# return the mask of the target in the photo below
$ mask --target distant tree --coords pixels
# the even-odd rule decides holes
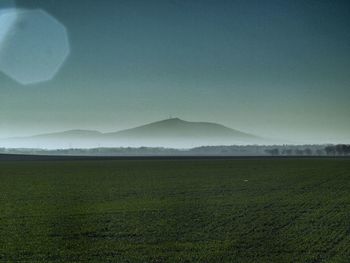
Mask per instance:
[[[273,156],[278,156],[279,154],[279,149],[277,148],[273,148],[275,149],[268,149],[264,151]]]
[[[317,149],[315,153],[316,153],[316,155],[320,156],[324,154],[324,153],[321,149]]]
[[[293,154],[293,153],[292,149],[286,148],[282,148],[284,149],[280,151],[281,156],[282,155],[289,156]]]
[[[288,155],[289,156],[293,154],[293,150],[291,149],[286,149],[285,151],[287,156]]]
[[[304,151],[301,149],[296,149],[295,152],[295,154],[299,156],[304,155]]]
[[[335,152],[339,155],[345,155],[349,154],[349,151],[350,145],[340,144],[339,144],[335,146]]]
[[[335,155],[336,151],[334,146],[326,146],[328,147],[324,147],[326,148],[324,149],[327,155]]]
[[[312,155],[312,150],[310,148],[306,148],[305,150],[304,148],[304,154],[307,155]]]

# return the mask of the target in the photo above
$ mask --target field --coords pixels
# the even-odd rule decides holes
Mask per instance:
[[[0,262],[208,262],[350,262],[350,159],[267,159],[183,160],[64,160],[0,161]]]

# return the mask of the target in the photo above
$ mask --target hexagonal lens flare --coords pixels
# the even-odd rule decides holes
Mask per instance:
[[[57,20],[43,10],[24,10],[11,8],[13,9],[4,9],[0,14],[0,70],[4,73],[18,82],[25,85],[46,81],[52,79],[59,70],[70,52],[69,42],[66,28]]]
[[[0,53],[3,48],[4,43],[7,36],[11,30],[12,27],[15,23],[17,19],[17,11],[16,13],[15,9],[7,9],[5,10],[0,10]]]
[[[1,49],[1,45],[5,38],[11,27],[14,23],[16,19],[16,14],[11,13],[14,9],[15,5],[13,1],[9,0],[0,0],[0,51]]]

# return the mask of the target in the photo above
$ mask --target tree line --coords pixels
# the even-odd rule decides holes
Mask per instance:
[[[175,149],[158,147],[154,148],[150,147],[141,147],[137,148],[127,147],[121,147],[81,149],[77,148],[73,149],[58,149],[52,150],[38,149],[0,148],[0,153],[7,154],[29,154],[52,155],[75,155],[104,156],[209,156],[207,155],[216,156],[350,156],[350,144],[338,144],[336,145],[242,145],[220,146],[205,146],[188,149]]]
[[[300,148],[297,147],[289,148],[285,146],[283,147],[278,147],[267,149],[265,149],[265,151],[268,155],[275,156],[294,156],[292,155],[299,156],[325,156],[323,155],[330,156],[349,156],[350,154],[350,145],[348,144],[338,144],[336,145],[328,145],[321,148],[299,147]]]

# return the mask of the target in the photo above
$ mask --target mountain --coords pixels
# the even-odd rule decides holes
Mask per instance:
[[[157,139],[161,138],[168,139],[178,138],[185,139],[189,138],[193,139],[198,138],[206,138],[210,139],[217,138],[237,138],[252,139],[258,138],[253,135],[229,128],[219,124],[207,122],[191,122],[182,120],[178,118],[172,118],[148,124],[134,128],[111,133],[105,133],[106,136],[121,138],[144,139]]]
[[[8,143],[0,142],[7,147],[6,143],[12,144],[18,147],[63,148],[69,148],[73,147],[78,148],[101,147],[139,147],[143,146],[152,147],[162,147],[185,148],[207,145],[222,145],[245,144],[255,144],[260,143],[262,139],[254,135],[226,127],[220,124],[208,122],[191,122],[182,120],[178,118],[172,118],[159,121],[129,129],[107,133],[102,133],[97,131],[85,130],[72,130],[47,134],[43,134],[29,137],[15,138],[6,140]]]
[[[48,139],[55,139],[59,138],[64,139],[74,139],[74,138],[78,139],[83,138],[100,137],[104,134],[98,131],[86,130],[81,130],[77,129],[79,130],[71,130],[60,132],[53,133],[43,134],[32,136],[31,137],[31,138]]]

